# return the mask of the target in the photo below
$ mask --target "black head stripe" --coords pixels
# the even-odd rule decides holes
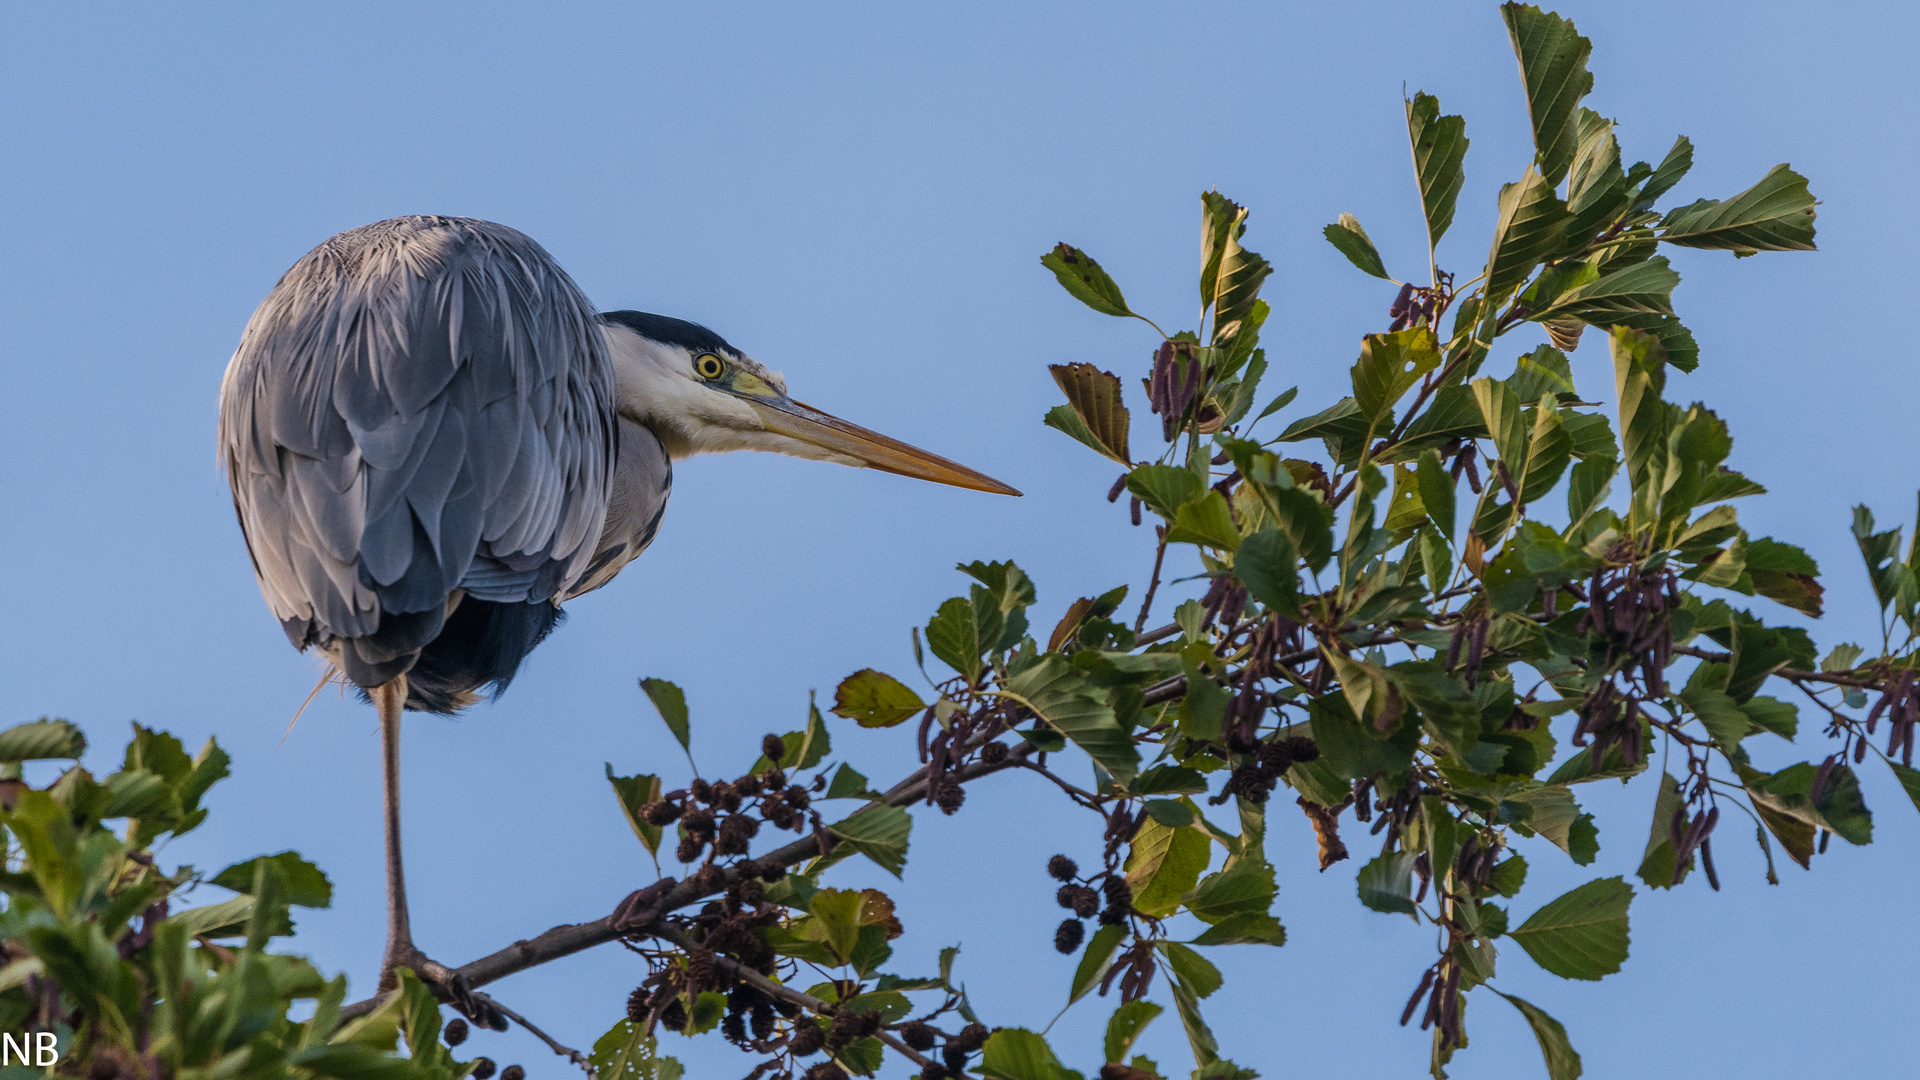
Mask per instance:
[[[630,310],[602,312],[599,317],[605,322],[625,326],[646,338],[663,344],[682,347],[693,353],[716,352],[738,357],[738,351],[716,333],[696,323],[665,316]]]

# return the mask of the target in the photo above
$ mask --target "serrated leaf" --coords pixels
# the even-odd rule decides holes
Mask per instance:
[[[1391,280],[1375,246],[1356,217],[1350,213],[1342,213],[1336,223],[1326,226],[1322,233],[1326,239],[1360,270],[1374,277]]]
[[[1634,892],[1619,876],[1594,880],[1571,891],[1544,906],[1508,934],[1544,969],[1568,979],[1595,980],[1618,971],[1628,954],[1630,941],[1628,911]]]
[[[1452,222],[1458,195],[1464,183],[1463,163],[1469,144],[1464,132],[1464,118],[1456,115],[1440,116],[1438,98],[1424,93],[1417,93],[1406,105],[1408,128],[1417,182],[1420,190],[1430,249],[1436,247]]]
[[[1526,1019],[1540,1046],[1547,1069],[1549,1080],[1577,1080],[1584,1073],[1581,1059],[1571,1046],[1563,1025],[1548,1014],[1522,999],[1494,990],[1501,996],[1515,1006]]]
[[[1123,1061],[1137,1039],[1147,1026],[1164,1011],[1162,1006],[1145,1000],[1137,1000],[1120,1006],[1110,1017],[1103,1042],[1104,1060],[1111,1063]]]
[[[1384,422],[1391,419],[1395,405],[1413,385],[1440,364],[1439,345],[1431,329],[1425,326],[1416,326],[1385,334],[1369,334],[1364,338],[1361,355],[1351,370],[1354,403],[1361,417],[1374,429],[1384,430]]]
[[[1233,551],[1243,539],[1235,524],[1226,498],[1218,491],[1210,490],[1201,496],[1188,502],[1176,510],[1165,538],[1168,543],[1184,542],[1216,548],[1225,551]]]
[[[1192,470],[1170,465],[1148,464],[1134,468],[1128,475],[1126,489],[1157,513],[1170,520],[1181,506],[1197,498],[1206,490],[1205,485]]]
[[[1693,148],[1689,139],[1683,135],[1677,138],[1675,143],[1663,160],[1653,171],[1641,188],[1635,205],[1642,209],[1646,208],[1677,184],[1691,168]]]
[[[990,1080],[1079,1080],[1079,1073],[1064,1069],[1042,1035],[1023,1028],[999,1028],[986,1041],[977,1069],[981,1076]]]
[[[894,726],[923,711],[927,706],[912,690],[887,674],[868,668],[857,672],[843,680],[836,689],[833,713],[856,721],[861,727],[882,728]]]
[[[629,826],[651,856],[656,856],[663,827],[652,825],[642,816],[641,809],[648,803],[658,800],[663,789],[658,775],[644,774],[627,777],[615,776],[610,763],[605,763],[606,776],[615,793]]]
[[[1660,240],[1680,246],[1746,252],[1765,250],[1815,250],[1815,200],[1808,189],[1808,181],[1784,163],[1775,167],[1753,187],[1724,202],[1703,199],[1669,212],[1661,221]]]
[[[1188,911],[1205,923],[1217,924],[1234,915],[1266,913],[1277,890],[1272,867],[1258,857],[1242,857],[1233,862],[1232,866],[1208,876],[1182,900]]]
[[[1118,286],[1097,262],[1083,252],[1061,242],[1051,251],[1040,257],[1042,264],[1053,272],[1063,287],[1072,295],[1097,312],[1115,316],[1132,315]]]
[[[1683,806],[1678,784],[1671,775],[1662,771],[1654,808],[1647,846],[1637,874],[1649,887],[1662,889],[1673,888],[1676,853],[1672,838],[1672,822]]]
[[[1135,909],[1148,916],[1161,917],[1177,911],[1185,894],[1193,889],[1210,858],[1211,843],[1205,832],[1189,827],[1174,827],[1150,817],[1134,834],[1124,869]]]
[[[1561,242],[1567,217],[1564,205],[1554,192],[1553,185],[1539,174],[1530,169],[1519,182],[1502,186],[1499,198],[1499,211],[1487,268],[1486,296],[1496,304],[1511,295],[1542,261],[1556,250]]]
[[[65,719],[44,719],[17,725],[0,732],[0,763],[8,763],[49,759],[77,759],[83,755],[87,745],[85,737],[78,726]]]
[[[683,690],[673,683],[655,678],[642,678],[640,685],[684,751],[690,752],[689,714]]]
[[[1085,751],[1122,784],[1128,783],[1138,770],[1139,755],[1129,734],[1121,728],[1106,694],[1074,669],[1069,660],[1050,652],[1006,681],[1004,691],[1029,707],[1046,722]]]
[[[1286,932],[1284,926],[1270,914],[1258,913],[1244,913],[1227,917],[1209,928],[1189,943],[1198,946],[1216,946],[1238,944],[1263,944],[1278,947],[1286,943]]]
[[[1290,539],[1278,529],[1266,527],[1245,538],[1234,552],[1234,574],[1246,586],[1250,596],[1271,609],[1285,613],[1297,612],[1299,601],[1299,558]]]
[[[1529,320],[1540,321],[1573,318],[1604,328],[1619,325],[1647,327],[1672,314],[1671,292],[1680,282],[1680,276],[1664,257],[1655,257],[1560,293],[1549,306],[1528,314]]]
[[[332,884],[320,869],[292,850],[269,856],[262,856],[228,866],[213,877],[211,883],[238,893],[249,894],[253,892],[259,865],[264,862],[271,863],[280,874],[285,903],[314,908],[325,908],[331,906]]]
[[[876,803],[862,809],[840,822],[828,826],[829,830],[897,878],[901,876],[907,857],[912,822],[909,814],[903,808]]]
[[[1156,943],[1156,948],[1160,951],[1175,979],[1198,999],[1204,999],[1219,989],[1223,982],[1223,978],[1216,966],[1192,949],[1181,943],[1164,940]]]
[[[1405,851],[1395,851],[1381,854],[1361,868],[1357,877],[1357,886],[1360,902],[1370,909],[1381,912],[1413,915],[1417,909],[1413,899],[1412,880],[1416,854]]]
[[[1121,464],[1131,466],[1129,442],[1130,415],[1124,403],[1121,382],[1118,377],[1087,363],[1074,363],[1063,365],[1050,365],[1049,370],[1085,430],[1093,438],[1093,447]]]
[[[1531,4],[1505,3],[1501,9],[1522,74],[1537,154],[1539,173],[1556,186],[1567,173],[1574,157],[1578,138],[1574,117],[1580,102],[1593,86],[1593,77],[1586,67],[1592,43],[1577,33],[1572,22]]]
[[[1069,1005],[1078,1000],[1096,985],[1106,972],[1111,958],[1120,941],[1127,935],[1125,927],[1118,925],[1103,925],[1098,928],[1085,946],[1070,987]]]

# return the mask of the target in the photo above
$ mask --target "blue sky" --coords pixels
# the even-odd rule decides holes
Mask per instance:
[[[300,947],[368,989],[383,935],[375,724],[365,707],[324,694],[280,741],[318,669],[288,648],[260,600],[213,456],[214,394],[245,319],[285,267],[332,232],[405,212],[472,215],[509,223],[544,243],[597,303],[700,319],[786,374],[798,397],[1006,479],[1028,493],[1014,501],[783,458],[706,458],[683,464],[659,542],[612,586],[581,602],[498,705],[407,723],[405,800],[416,934],[435,957],[457,964],[555,924],[596,917],[653,875],[601,776],[682,767],[633,680],[658,675],[687,687],[704,769],[742,769],[761,733],[798,723],[808,694],[863,666],[909,672],[908,629],[963,586],[956,561],[1013,557],[1037,579],[1043,623],[1071,600],[1143,576],[1151,540],[1101,500],[1114,470],[1037,421],[1058,398],[1044,365],[1078,359],[1137,373],[1153,343],[1142,327],[1086,312],[1035,261],[1059,239],[1087,248],[1163,326],[1191,321],[1199,191],[1214,186],[1253,208],[1247,245],[1272,259],[1269,386],[1301,386],[1300,412],[1339,397],[1361,333],[1381,328],[1393,288],[1353,271],[1318,235],[1341,211],[1357,213],[1394,269],[1424,258],[1401,121],[1401,91],[1427,90],[1468,119],[1467,185],[1441,264],[1477,271],[1498,190],[1531,156],[1517,73],[1493,2],[1323,5],[13,5],[0,47],[0,237],[0,506],[0,724],[59,714],[86,726],[107,769],[130,720],[222,742],[237,759],[206,826],[167,855],[205,867],[294,846],[333,875],[336,906],[301,917]],[[1676,252],[1679,309],[1702,343],[1703,365],[1668,392],[1714,405],[1736,433],[1735,465],[1774,492],[1740,508],[1749,529],[1806,545],[1827,572],[1826,644],[1877,634],[1846,523],[1853,502],[1911,523],[1920,464],[1912,432],[1916,141],[1910,78],[1920,21],[1901,4],[1562,3],[1595,45],[1593,107],[1619,120],[1630,161],[1692,136],[1697,164],[1674,198],[1725,197],[1789,160],[1820,196],[1820,252],[1735,261],[1724,253]],[[1758,853],[1729,834],[1719,854],[1724,892],[1641,893],[1626,970],[1596,985],[1555,980],[1509,949],[1499,983],[1565,1020],[1591,1075],[1868,1076],[1907,1052],[1890,1010],[1920,991],[1911,909],[1920,821],[1884,772],[1867,772],[1877,840],[1763,884]],[[1289,946],[1221,952],[1230,990],[1208,1004],[1224,1053],[1269,1075],[1418,1075],[1427,1040],[1392,1026],[1432,947],[1408,922],[1357,907],[1350,862],[1318,875],[1303,821],[1274,842]],[[941,945],[964,944],[959,971],[990,1023],[1041,1025],[1062,1004],[1072,962],[1047,948],[1056,914],[1042,863],[1056,849],[1091,857],[1098,835],[1031,779],[983,784],[957,818],[917,813],[896,969],[928,969]],[[603,949],[489,987],[563,1040],[584,1047],[617,1018],[640,965]],[[1583,792],[1604,846],[1594,868],[1539,851],[1522,910],[1590,877],[1637,866],[1652,787]],[[1538,1054],[1517,1014],[1476,994],[1456,1078],[1541,1076]],[[836,745],[876,780],[911,768],[911,737],[840,727]],[[570,1069],[521,1034],[478,1036],[468,1049],[554,1077]],[[1084,1002],[1054,1029],[1070,1065],[1095,1066],[1101,1014]],[[679,1050],[697,1077],[744,1074],[750,1060],[715,1040]],[[1142,1045],[1176,1076],[1190,1067],[1171,1016]],[[1601,349],[1575,359],[1590,398],[1611,391]],[[884,886],[880,871],[850,862],[844,881]]]

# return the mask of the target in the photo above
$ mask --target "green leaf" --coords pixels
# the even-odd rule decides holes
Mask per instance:
[[[1634,891],[1619,876],[1594,880],[1567,893],[1538,910],[1508,936],[1521,945],[1536,962],[1547,971],[1568,979],[1595,980],[1618,971],[1628,954],[1630,940],[1628,910]]]
[[[0,732],[0,764],[47,759],[78,759],[84,754],[87,745],[85,737],[78,726],[64,719],[44,719],[17,725]]]
[[[1539,172],[1550,184],[1557,185],[1566,175],[1574,157],[1579,134],[1572,120],[1581,101],[1593,86],[1593,77],[1586,67],[1592,43],[1577,33],[1572,22],[1529,4],[1504,3],[1501,10],[1521,69],[1534,136]]]
[[[1920,771],[1893,761],[1889,760],[1888,763],[1905,792],[1918,810],[1920,810]]]
[[[787,770],[810,769],[817,765],[831,751],[831,737],[810,692],[807,726],[801,731],[782,734],[783,756],[778,762],[772,761],[763,756],[757,759],[749,771],[757,774],[775,765]]]
[[[1132,315],[1117,285],[1095,260],[1076,248],[1060,243],[1051,251],[1041,257],[1042,264],[1053,272],[1064,288],[1072,295],[1097,312],[1114,316]]]
[[[1284,926],[1270,914],[1249,912],[1226,917],[1212,926],[1189,943],[1198,946],[1213,946],[1237,944],[1264,944],[1277,947],[1285,945],[1286,933]]]
[[[1108,457],[1124,465],[1131,466],[1129,441],[1130,415],[1124,403],[1121,382],[1118,377],[1087,363],[1074,363],[1062,365],[1049,365],[1049,371],[1068,400],[1070,408],[1089,438],[1082,440]]]
[[[1104,925],[1098,928],[1085,947],[1070,988],[1069,1005],[1078,1000],[1093,988],[1107,971],[1111,957],[1122,939],[1126,936],[1126,927],[1118,925]]]
[[[1703,199],[1669,212],[1661,221],[1660,239],[1680,246],[1750,253],[1762,250],[1814,250],[1816,201],[1809,192],[1807,180],[1784,164],[1774,167],[1758,184],[1724,202]]]
[[[662,828],[647,822],[641,814],[641,810],[647,803],[659,800],[663,786],[657,774],[642,774],[630,777],[620,777],[615,775],[609,762],[605,766],[607,779],[614,790],[630,828],[652,857],[657,855],[659,842],[662,835]]]
[[[1128,789],[1135,795],[1197,794],[1208,792],[1209,786],[1203,774],[1196,769],[1162,763],[1140,772]]]
[[[270,856],[262,856],[228,866],[211,879],[212,884],[243,894],[253,894],[256,877],[262,863],[270,863],[280,875],[285,903],[314,908],[327,908],[331,904],[332,887],[324,872],[295,852],[288,851]]]
[[[674,1058],[658,1056],[654,1037],[642,1026],[624,1018],[594,1043],[589,1059],[598,1080],[679,1080],[683,1073],[680,1063]]]
[[[1150,817],[1134,834],[1125,868],[1126,880],[1133,894],[1133,908],[1148,916],[1162,917],[1178,910],[1184,896],[1193,889],[1210,858],[1211,842],[1205,833],[1193,827],[1172,827]]]
[[[1005,692],[1030,708],[1056,730],[1082,748],[1121,783],[1126,784],[1138,771],[1139,755],[1129,734],[1120,727],[1106,693],[1075,670],[1068,660],[1056,653],[1049,653],[1005,681]]]
[[[1211,345],[1215,347],[1236,346],[1243,327],[1249,323],[1260,287],[1272,269],[1265,259],[1240,247],[1239,240],[1246,227],[1247,210],[1216,192],[1203,193],[1203,234],[1201,294],[1203,309],[1211,304],[1215,312]]]
[[[1396,402],[1417,382],[1440,364],[1439,345],[1431,329],[1423,325],[1384,334],[1369,334],[1364,338],[1360,357],[1351,370],[1355,404],[1361,417],[1375,429],[1384,429],[1384,422],[1391,419]]]
[[[1206,490],[1204,482],[1191,470],[1171,465],[1149,464],[1134,468],[1128,475],[1127,490],[1156,512],[1169,519],[1174,516],[1178,508],[1199,497]]]
[[[1203,495],[1179,507],[1174,516],[1166,537],[1168,543],[1183,542],[1206,546],[1228,551],[1235,549],[1241,541],[1241,534],[1235,525],[1226,498],[1219,491],[1209,490]]]
[[[1405,851],[1382,853],[1360,869],[1357,880],[1359,899],[1363,905],[1375,911],[1413,915],[1417,909],[1413,899],[1412,878],[1416,854]]]
[[[1680,282],[1680,276],[1664,257],[1656,257],[1604,276],[1561,294],[1547,307],[1528,314],[1529,320],[1540,321],[1573,318],[1601,327],[1625,325],[1647,328],[1655,324],[1663,317],[1672,315],[1671,292]]]
[[[861,727],[882,728],[894,726],[923,711],[927,706],[913,691],[889,675],[868,667],[842,680],[836,690],[833,714],[855,720]]]
[[[821,889],[814,894],[808,905],[814,921],[809,927],[809,936],[817,936],[837,958],[844,962],[852,955],[860,935],[860,914],[866,898],[860,890],[848,889]],[[817,927],[819,934],[811,933]]]
[[[1137,1000],[1118,1007],[1109,1019],[1103,1044],[1104,1061],[1111,1063],[1123,1061],[1137,1039],[1147,1026],[1164,1011],[1162,1006],[1145,1000]]]
[[[991,1080],[1079,1080],[1079,1074],[1063,1067],[1042,1035],[1023,1028],[999,1028],[987,1039],[977,1068],[981,1076]]]
[[[1485,295],[1496,304],[1509,296],[1560,243],[1566,219],[1566,208],[1554,193],[1553,184],[1530,169],[1519,182],[1502,186],[1494,240],[1489,257]]]
[[[1562,849],[1579,865],[1591,865],[1598,851],[1597,834],[1591,815],[1583,813],[1568,788],[1559,784],[1550,785],[1519,792],[1509,795],[1506,801],[1527,806],[1532,812],[1523,824]]]
[[[1284,408],[1296,398],[1298,393],[1298,386],[1283,391],[1265,406],[1255,419],[1255,423]]]
[[[1689,139],[1684,135],[1678,137],[1673,147],[1643,185],[1636,200],[1636,207],[1643,209],[1649,207],[1682,179],[1691,168],[1693,148]]]
[[[689,714],[683,691],[676,684],[655,678],[642,678],[639,684],[654,705],[665,723],[684,750],[690,754]]]
[[[1422,453],[1416,464],[1416,486],[1425,512],[1428,518],[1450,543],[1453,539],[1456,522],[1456,480],[1448,474],[1436,450]],[[1437,579],[1429,572],[1429,579],[1436,589],[1444,586],[1444,575]]]
[[[1414,163],[1431,249],[1436,247],[1452,222],[1458,195],[1464,183],[1463,162],[1470,142],[1464,134],[1464,118],[1456,115],[1440,116],[1438,99],[1426,93],[1417,93],[1406,105],[1408,128]]]
[[[857,797],[877,800],[881,795],[870,790],[868,779],[848,764],[842,763],[835,772],[824,796],[828,799],[849,798]]]
[[[1299,560],[1291,540],[1278,529],[1266,527],[1245,538],[1236,549],[1234,559],[1234,575],[1247,586],[1249,595],[1269,608],[1284,613],[1297,612],[1299,601]]]
[[[1156,947],[1161,953],[1174,977],[1198,999],[1204,999],[1219,989],[1223,982],[1223,978],[1216,966],[1189,947],[1179,943],[1164,940],[1156,943]]]
[[[975,587],[971,598],[952,598],[942,603],[927,627],[927,644],[935,656],[972,682],[977,682],[983,668],[981,656],[998,646],[1006,625],[1006,618],[984,588]]]
[[[1676,853],[1672,839],[1671,823],[1683,806],[1677,781],[1663,770],[1655,803],[1648,844],[1637,874],[1651,888],[1665,889],[1673,887]],[[1689,855],[1689,868],[1693,861]]]
[[[1757,808],[1763,806],[1778,815],[1828,830],[1855,845],[1871,844],[1873,825],[1871,813],[1864,804],[1857,776],[1848,764],[1836,764],[1816,802],[1813,789],[1819,771],[1813,764],[1802,762],[1770,775],[1749,772],[1743,775],[1747,789]]]
[[[1272,867],[1259,858],[1243,856],[1226,869],[1209,875],[1182,900],[1190,913],[1205,923],[1217,924],[1232,916],[1247,914],[1266,914],[1277,891]]]
[[[1378,251],[1356,217],[1350,213],[1342,213],[1336,223],[1326,226],[1322,233],[1326,239],[1360,270],[1378,278],[1392,280],[1384,267]]]
[[[1172,980],[1172,989],[1177,1011],[1198,1067],[1203,1070],[1218,1060],[1218,1047],[1217,1040],[1200,1014],[1197,995],[1182,982],[1175,970]]]
[[[903,808],[877,803],[861,809],[842,821],[828,826],[829,831],[851,845],[897,878],[901,876],[907,856],[912,818]]]
[[[1802,548],[1767,538],[1750,541],[1747,548],[1745,566],[1755,592],[1809,616],[1819,618],[1823,613],[1824,588],[1817,582],[1818,564]]]
[[[1581,1059],[1571,1046],[1563,1025],[1548,1014],[1522,999],[1494,990],[1501,996],[1515,1006],[1527,1020],[1540,1046],[1548,1071],[1549,1080],[1576,1080],[1584,1073]]]

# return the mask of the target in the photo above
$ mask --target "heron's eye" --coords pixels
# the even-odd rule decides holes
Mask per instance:
[[[717,355],[710,353],[704,353],[695,358],[694,364],[695,370],[700,377],[707,380],[717,379],[725,372],[725,364]]]

